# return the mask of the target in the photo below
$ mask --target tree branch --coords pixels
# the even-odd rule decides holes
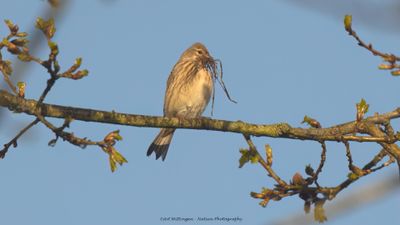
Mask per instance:
[[[364,119],[358,122],[353,121],[327,128],[294,128],[286,123],[280,123],[267,125],[263,124],[253,124],[240,121],[231,121],[202,118],[189,119],[179,118],[169,118],[157,116],[151,116],[121,113],[82,108],[70,107],[43,103],[37,108],[37,101],[20,98],[0,89],[0,106],[6,107],[15,112],[22,112],[34,116],[39,114],[45,117],[61,118],[65,118],[69,117],[81,121],[106,123],[140,127],[178,128],[185,129],[194,129],[209,130],[238,133],[256,136],[264,136],[276,138],[285,138],[306,140],[327,141],[345,141],[372,142],[393,143],[399,140],[398,136],[393,137],[383,136],[376,137],[366,136],[353,136],[364,123],[382,124],[391,119],[400,117],[400,108],[395,109],[394,111],[379,115],[378,114]]]

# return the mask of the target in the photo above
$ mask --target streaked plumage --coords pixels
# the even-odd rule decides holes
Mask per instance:
[[[173,68],[168,79],[164,102],[164,116],[169,117],[194,118],[200,117],[208,104],[213,91],[213,80],[212,75],[207,68],[210,62],[213,62],[213,59],[204,45],[200,43],[196,43],[183,52],[178,61]],[[148,156],[155,152],[157,159],[161,157],[164,161],[167,154],[175,129],[166,128],[162,128],[148,149],[147,156]]]

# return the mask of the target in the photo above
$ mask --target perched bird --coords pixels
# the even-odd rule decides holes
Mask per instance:
[[[215,65],[215,61],[209,53],[206,47],[200,43],[195,43],[183,52],[178,61],[173,68],[168,78],[164,102],[164,116],[167,117],[194,118],[200,117],[208,104],[214,89],[213,75],[209,67]],[[162,158],[163,162],[165,160],[175,129],[167,128],[162,128],[148,149],[147,156],[150,156],[154,151],[156,155],[156,159]]]

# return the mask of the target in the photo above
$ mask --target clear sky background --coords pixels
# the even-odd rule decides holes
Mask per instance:
[[[368,42],[372,42],[376,48],[400,54],[398,43],[400,30],[394,26],[390,16],[396,1],[380,1],[379,7],[370,1],[327,1],[329,5],[310,5],[309,1],[227,1],[96,0],[70,2],[62,17],[56,21],[57,31],[54,40],[59,44],[60,52],[59,58],[62,69],[68,68],[76,57],[83,57],[83,68],[90,70],[90,75],[79,81],[59,80],[45,101],[49,103],[137,114],[162,115],[163,98],[167,76],[182,52],[195,41],[203,42],[214,57],[223,60],[224,78],[231,95],[239,104],[234,104],[228,101],[219,87],[217,87],[214,118],[267,124],[286,121],[294,126],[305,126],[300,124],[305,114],[318,119],[324,127],[354,120],[356,103],[365,98],[370,105],[370,112],[388,112],[398,107],[399,80],[376,68],[381,60],[360,47],[343,31],[343,16],[348,13],[353,14],[354,28]],[[263,186],[271,187],[273,182],[259,165],[247,165],[238,170],[239,148],[247,146],[239,134],[190,130],[177,130],[165,162],[146,157],[147,148],[159,129],[117,126],[74,121],[70,128],[78,136],[99,139],[112,130],[120,129],[124,140],[116,145],[129,162],[114,173],[110,172],[107,155],[94,146],[83,150],[61,141],[53,148],[46,146],[53,134],[42,125],[35,126],[0,163],[1,190],[0,211],[2,224],[50,225],[169,224],[160,221],[160,217],[241,217],[244,224],[266,224],[303,211],[303,202],[296,197],[270,203],[267,208],[259,207],[258,201],[249,196],[250,191],[260,191]],[[303,173],[305,164],[319,165],[320,147],[318,143],[266,138],[253,138],[260,149],[267,143],[274,149],[274,168],[287,181],[298,171]],[[400,194],[396,191],[378,201],[338,218],[329,219],[329,224],[396,224]],[[46,1],[1,0],[0,19],[9,19],[18,24],[21,30],[32,31],[36,17],[42,15],[48,5]],[[335,185],[344,180],[348,172],[345,150],[341,144],[328,143],[327,161],[319,181],[323,186]],[[4,111],[0,128],[0,143],[8,142],[33,117]],[[27,98],[38,98],[49,75],[38,65],[33,64],[24,80],[27,84]],[[351,144],[356,165],[364,165],[380,148],[375,144]],[[342,194],[350,193],[398,170],[394,165],[354,184]],[[45,58],[49,51],[43,46],[38,56]],[[5,36],[8,28],[1,24],[0,35]],[[386,5],[387,11],[376,11]],[[50,120],[61,125],[61,120]],[[210,108],[204,114],[210,116]]]

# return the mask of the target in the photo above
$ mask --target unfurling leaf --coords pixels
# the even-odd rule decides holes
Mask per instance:
[[[25,82],[21,82],[21,81],[17,83],[18,91],[18,96],[24,98],[25,96],[25,90],[26,86]]]
[[[109,160],[111,171],[114,172],[117,168],[117,162],[121,167],[123,164],[129,162],[112,146],[107,146],[106,151],[109,155]]]
[[[352,15],[345,15],[344,20],[344,22],[345,30],[349,32],[352,30]]]
[[[327,218],[323,206],[325,202],[324,200],[317,200],[319,201],[315,202],[314,215],[314,219],[320,223],[327,221]]]
[[[123,139],[121,135],[119,133],[120,131],[118,130],[116,130],[111,132],[105,136],[104,141],[105,142],[109,145],[114,145],[115,143],[115,141],[119,141]]]
[[[366,113],[368,112],[369,106],[364,99],[361,99],[360,103],[358,103],[356,104],[357,112],[357,121],[361,121]]]
[[[306,115],[301,123],[306,123],[312,127],[315,128],[321,128],[321,127],[320,123],[316,120],[310,117],[309,117]]]
[[[55,25],[54,23],[54,19],[52,18],[46,21],[40,17],[36,19],[36,28],[40,29],[45,35],[48,39],[51,39],[54,35],[56,31]]]
[[[242,154],[239,160],[239,168],[242,168],[244,165],[245,164],[250,161],[252,163],[257,163],[259,159],[258,160],[258,155],[256,151],[252,150],[244,149],[240,149],[240,153]]]

